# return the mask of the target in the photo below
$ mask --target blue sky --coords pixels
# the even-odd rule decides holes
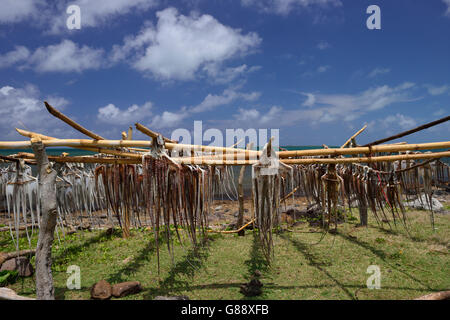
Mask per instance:
[[[23,140],[13,129],[18,127],[62,138],[83,137],[46,113],[43,101],[47,100],[55,107],[106,138],[120,139],[120,133],[138,121],[168,136],[177,128],[193,129],[194,120],[203,120],[203,129],[268,128],[280,129],[280,145],[339,145],[366,123],[368,128],[357,141],[362,144],[450,114],[450,0],[385,1],[317,0],[194,0],[176,1],[152,0],[79,0],[65,1],[21,0],[0,0],[0,140]],[[450,127],[448,123],[407,138],[410,143],[449,140]],[[368,30],[366,8],[373,3],[381,8],[381,30]],[[81,29],[69,30],[66,25],[68,5],[77,4],[81,10]]]

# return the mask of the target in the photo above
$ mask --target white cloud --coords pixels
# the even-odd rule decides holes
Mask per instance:
[[[14,50],[2,55],[0,55],[0,68],[3,68],[12,66],[16,64],[17,63],[25,61],[30,56],[30,52],[26,47],[22,46],[16,46]]]
[[[323,66],[319,66],[314,70],[307,71],[301,74],[302,77],[311,77],[316,76],[323,73],[327,72],[331,67],[332,66],[326,65],[321,65]]]
[[[0,23],[13,23],[21,21],[34,15],[38,14],[38,7],[44,3],[40,0],[2,0],[0,4]]]
[[[114,46],[112,56],[113,61],[131,59],[133,67],[137,70],[163,80],[171,80],[175,79],[182,80],[193,79],[198,71],[207,65],[215,64],[219,65],[228,60],[251,53],[261,43],[261,38],[255,33],[242,34],[241,30],[231,28],[222,24],[210,15],[205,14],[200,16],[193,14],[186,16],[179,14],[175,8],[168,8],[162,11],[157,12],[158,21],[156,27],[148,23],[136,37],[130,36],[125,38],[123,46]]]
[[[435,86],[431,85],[425,85],[425,86],[427,89],[429,94],[433,96],[435,96],[443,94],[450,90],[450,85]]]
[[[442,0],[442,1],[447,7],[447,11],[446,9],[445,15],[450,17],[450,0]]]
[[[47,31],[50,33],[60,33],[63,31],[68,31],[66,24],[67,17],[66,10],[69,5],[77,5],[80,7],[81,15],[81,29],[89,27],[95,27],[106,24],[107,22],[114,23],[114,19],[120,16],[128,14],[133,12],[140,13],[144,12],[151,8],[155,7],[159,2],[158,0],[74,0],[63,0],[52,6],[48,6],[46,11],[50,13],[45,16],[50,25]]]
[[[417,122],[412,118],[411,117],[396,113],[398,114],[394,115],[390,115],[383,120],[381,122],[385,128],[391,127],[393,125],[398,126],[403,129],[410,129],[416,126]]]
[[[317,46],[318,49],[320,50],[324,50],[329,48],[332,46],[327,42],[322,40],[322,41],[319,42]]]
[[[210,64],[206,64],[203,69],[211,79],[215,82],[219,84],[223,84],[231,82],[240,76],[254,72],[256,72],[262,68],[259,66],[253,66],[249,68],[246,64],[237,67],[233,67],[223,68],[219,65],[215,63]]]
[[[353,95],[345,94],[318,94],[314,95],[315,99],[314,105],[324,107],[327,111],[330,119],[341,118],[344,116],[344,118],[353,116],[371,111],[379,110],[393,103],[410,101],[415,100],[410,97],[408,90],[413,87],[413,83],[406,82],[396,87],[390,87],[386,85],[372,88],[358,94]],[[311,98],[306,94],[308,98],[307,102]]]
[[[389,73],[391,70],[388,68],[375,68],[375,69],[371,71],[368,75],[369,78],[373,78],[379,75],[381,75]]]
[[[442,108],[440,109],[439,109],[433,113],[433,116],[444,116],[442,115],[446,114],[446,110]]]
[[[239,108],[237,113],[233,115],[234,119],[233,122],[234,124],[238,123],[245,126],[250,125],[254,127],[257,126],[275,124],[275,128],[278,123],[276,122],[280,115],[282,108],[277,106],[272,106],[268,112],[264,113],[260,113],[257,109],[253,108],[251,109],[247,109]]]
[[[331,67],[327,65],[323,65],[325,66],[319,66],[317,70],[318,73],[323,73],[330,69]]]
[[[85,45],[81,47],[70,40],[63,40],[60,44],[52,45],[45,47],[39,47],[30,58],[30,64],[32,64],[34,69],[41,72],[80,72],[89,69],[96,69],[100,68],[103,62],[103,57],[104,53],[103,49],[94,49]]]
[[[45,100],[54,106],[61,110],[68,104],[67,100],[59,96],[42,97],[37,87],[31,85],[27,85],[22,88],[15,88],[7,85],[0,88],[0,134],[6,138],[19,140],[17,132],[14,130],[16,127],[50,135],[58,136],[61,132],[60,129],[65,126],[61,121],[53,117],[46,110],[43,101]]]
[[[113,104],[109,104],[103,107],[98,109],[97,118],[99,121],[116,125],[131,125],[136,122],[141,122],[145,120],[152,115],[152,102],[148,102],[140,106],[135,104],[131,106],[124,110],[120,109]]]
[[[246,7],[255,7],[259,10],[264,12],[273,13],[281,15],[286,15],[296,9],[307,9],[315,6],[322,8],[337,7],[342,6],[342,2],[339,0],[241,0],[241,4]]]
[[[419,99],[411,97],[411,90],[415,85],[412,83],[406,82],[398,86],[392,87],[386,85],[368,89],[362,92],[354,94],[337,94],[303,93],[307,98],[302,105],[308,107],[307,109],[302,108],[291,110],[284,110],[281,116],[276,120],[279,126],[283,126],[298,125],[299,122],[324,123],[338,121],[350,122],[370,112],[375,112],[397,103],[415,101]],[[408,123],[406,118],[402,123]]]
[[[32,54],[26,47],[18,46],[14,50],[0,56],[0,67],[8,67],[19,64],[19,68],[31,68],[39,72],[81,72],[88,69],[99,69],[104,63],[104,53],[103,49],[95,49],[85,45],[80,46],[70,40],[63,40],[61,43],[37,48]]]
[[[160,115],[155,116],[152,121],[150,125],[150,127],[158,129],[167,128],[172,128],[180,124],[182,120],[184,120],[188,115],[188,114],[185,109],[183,109],[178,112],[173,112],[165,111]]]
[[[66,24],[67,17],[66,10],[69,5],[78,5],[81,10],[81,28],[94,27],[113,21],[114,18],[134,12],[141,13],[158,5],[160,0],[66,0],[54,1],[34,0],[2,0],[0,6],[0,23],[13,23],[25,21],[31,22],[35,27],[44,28],[47,33],[60,33],[63,31],[68,31]]]
[[[201,103],[195,106],[190,108],[189,111],[195,113],[203,112],[212,110],[217,107],[230,104],[230,103],[239,99],[246,101],[255,101],[260,97],[260,93],[258,92],[245,93],[239,92],[232,88],[224,90],[222,94],[218,95],[208,94]]]
[[[314,94],[310,93],[302,93],[307,96],[307,100],[301,105],[305,106],[310,107],[314,105],[316,100]]]
[[[103,1],[81,0],[75,1],[71,0],[67,2],[67,5],[79,5],[82,13],[82,26],[95,26],[101,23],[105,22],[105,20],[110,19],[116,16],[127,14],[134,10],[137,12],[141,12],[157,5],[158,1],[156,0],[111,0]]]

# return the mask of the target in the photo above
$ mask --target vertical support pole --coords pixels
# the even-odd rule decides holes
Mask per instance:
[[[57,201],[55,184],[56,180],[57,172],[52,168],[47,156],[44,145],[39,138],[32,138],[31,141],[32,148],[36,158],[39,176],[39,195],[42,208],[42,218],[39,231],[39,235],[36,252],[36,291],[37,299],[42,300],[54,300],[54,288],[51,267],[52,263],[51,254],[57,215]]]
[[[359,199],[358,201],[358,205],[360,220],[360,225],[363,226],[367,226],[368,224],[368,214],[367,205],[365,201],[365,199]]]
[[[246,166],[242,165],[239,176],[238,183],[238,192],[239,210],[237,222],[237,229],[239,229],[243,226],[244,210],[244,196],[243,183]],[[245,229],[242,230],[238,232],[238,236],[244,236],[245,234]],[[246,149],[249,150],[251,149],[253,144],[249,142]]]
[[[239,176],[238,185],[238,192],[239,210],[236,229],[237,228],[238,229],[242,227],[243,226],[244,210],[244,196],[243,183],[245,170],[246,166],[242,165]],[[238,236],[244,236],[245,234],[245,229],[242,230],[238,232]]]

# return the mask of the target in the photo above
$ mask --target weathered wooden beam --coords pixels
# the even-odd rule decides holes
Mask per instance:
[[[382,144],[382,143],[400,138],[417,132],[437,125],[446,122],[450,120],[450,116],[448,116],[438,120],[419,126],[410,130],[405,131],[389,137],[374,141],[363,146],[365,147]]]
[[[367,128],[367,125],[364,125],[363,127],[348,139],[341,147],[341,148],[345,148],[348,144],[360,134]]]
[[[155,132],[143,125],[139,123],[135,123],[136,129],[140,131],[146,135],[150,136],[151,138],[156,139],[160,134],[156,132]],[[177,143],[177,141],[175,141],[161,135],[163,138],[164,142],[175,143]]]
[[[48,102],[44,101],[44,103],[46,107],[50,114],[61,120],[69,125],[73,128],[82,133],[96,140],[104,140],[104,138],[85,128],[74,121],[62,113],[51,106]]]
[[[39,177],[39,183],[41,210],[42,215],[36,252],[36,294],[38,300],[54,300],[54,287],[51,267],[52,263],[51,254],[57,215],[56,179],[57,173],[51,166],[45,150],[45,147],[41,139],[36,138],[32,138],[31,145],[37,162]]]

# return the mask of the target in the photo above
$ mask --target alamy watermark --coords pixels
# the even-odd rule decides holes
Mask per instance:
[[[205,159],[209,160],[242,161],[246,160],[250,161],[255,160],[266,161],[268,165],[277,168],[278,160],[276,159],[277,155],[275,151],[279,151],[279,129],[251,128],[246,129],[238,128],[220,130],[216,128],[210,128],[203,130],[203,121],[194,121],[194,125],[192,133],[188,129],[182,128],[175,129],[172,133],[170,138],[179,142],[180,147],[174,149],[172,156],[181,156],[186,158],[184,163],[193,164],[200,164],[204,163]],[[254,151],[263,149],[270,140],[272,148],[267,152],[270,154],[260,156],[260,154]],[[230,148],[235,147],[240,149],[244,149],[249,145],[253,145],[252,149],[248,153],[240,152],[233,152]]]
[[[379,266],[377,265],[371,265],[367,268],[366,273],[371,274],[367,280],[366,282],[367,288],[371,290],[376,289],[381,289],[381,271]]]
[[[81,274],[80,267],[76,265],[72,265],[67,268],[67,269],[66,273],[70,275],[66,282],[66,285],[69,290],[74,290],[74,289],[78,290],[81,289]]]
[[[79,6],[77,5],[69,5],[66,10],[66,12],[69,16],[66,21],[66,25],[69,30],[77,29],[81,29],[81,10]]]

